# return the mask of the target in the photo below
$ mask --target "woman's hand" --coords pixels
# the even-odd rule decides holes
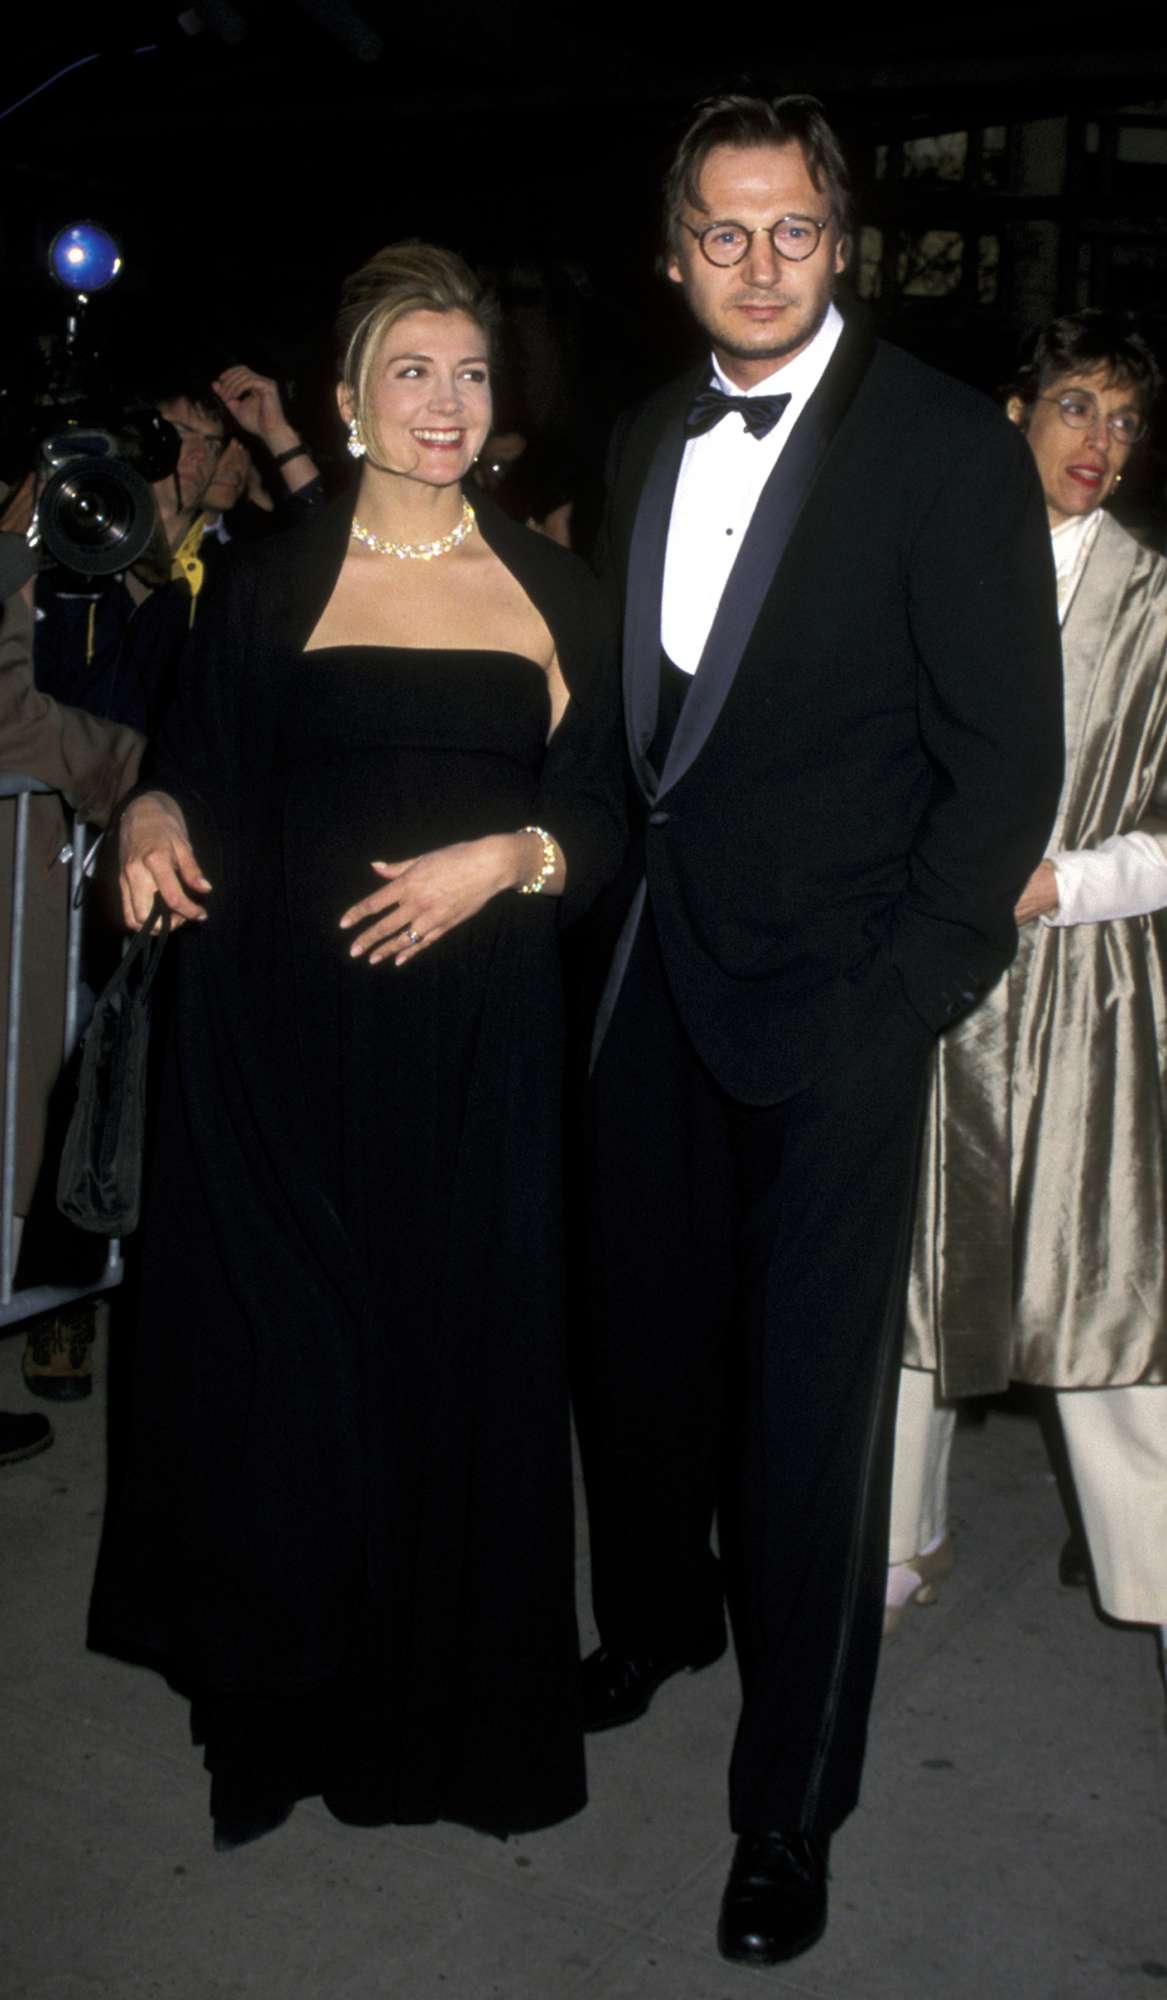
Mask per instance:
[[[1058,910],[1060,902],[1057,875],[1052,862],[1044,859],[1030,877],[1015,907],[1014,916],[1018,925],[1024,925]]]
[[[494,835],[456,844],[404,861],[371,863],[385,885],[346,911],[339,922],[342,930],[364,923],[365,927],[354,941],[349,955],[376,964],[391,956],[398,967],[479,911],[492,896],[531,880],[539,862],[532,863],[532,852],[541,853],[541,843],[528,833]]]
[[[203,874],[190,845],[185,819],[175,800],[165,793],[146,793],[134,800],[123,815],[119,829],[120,885],[123,914],[127,929],[138,931],[150,918],[156,894],[160,893],[172,913],[173,928],[187,921],[204,921],[207,913],[202,904],[193,900],[190,891],[209,892],[212,886]]]

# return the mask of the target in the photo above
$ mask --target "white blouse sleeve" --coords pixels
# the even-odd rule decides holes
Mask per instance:
[[[1134,832],[1110,837],[1094,848],[1053,853],[1049,858],[1056,872],[1059,896],[1059,910],[1040,918],[1048,926],[1059,927],[1145,915],[1167,906],[1167,857],[1162,840],[1148,833]]]

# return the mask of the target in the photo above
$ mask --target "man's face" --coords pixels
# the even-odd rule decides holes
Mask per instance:
[[[240,439],[234,437],[229,440],[214,466],[202,493],[200,503],[203,508],[214,515],[228,512],[241,498],[247,485],[250,469],[250,459],[246,448]]]
[[[225,441],[224,424],[214,413],[194,404],[187,398],[178,398],[159,404],[160,414],[178,430],[181,447],[176,473],[184,510],[200,506],[206,488],[217,466]]]
[[[800,145],[793,142],[780,145],[716,146],[708,154],[697,181],[702,207],[685,206],[680,220],[698,231],[718,222],[736,222],[754,233],[743,261],[726,268],[709,263],[696,238],[683,226],[667,267],[669,278],[682,286],[690,310],[709,337],[725,376],[740,388],[751,388],[804,348],[821,325],[830,303],[834,278],[845,266],[837,219],[830,217],[813,254],[800,263],[781,258],[768,232],[783,216],[800,215],[821,223],[828,217],[829,197],[811,181]]]

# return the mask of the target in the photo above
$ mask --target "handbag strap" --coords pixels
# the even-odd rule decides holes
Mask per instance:
[[[171,931],[172,914],[159,891],[147,921],[130,939],[120,963],[109,983],[112,988],[129,986],[132,974],[137,973],[139,990],[143,998],[147,995],[158,971],[164,948]]]

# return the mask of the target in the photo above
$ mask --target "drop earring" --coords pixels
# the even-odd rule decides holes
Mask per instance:
[[[359,460],[366,455],[367,448],[360,436],[356,416],[349,421],[346,447],[350,455],[355,459]]]

